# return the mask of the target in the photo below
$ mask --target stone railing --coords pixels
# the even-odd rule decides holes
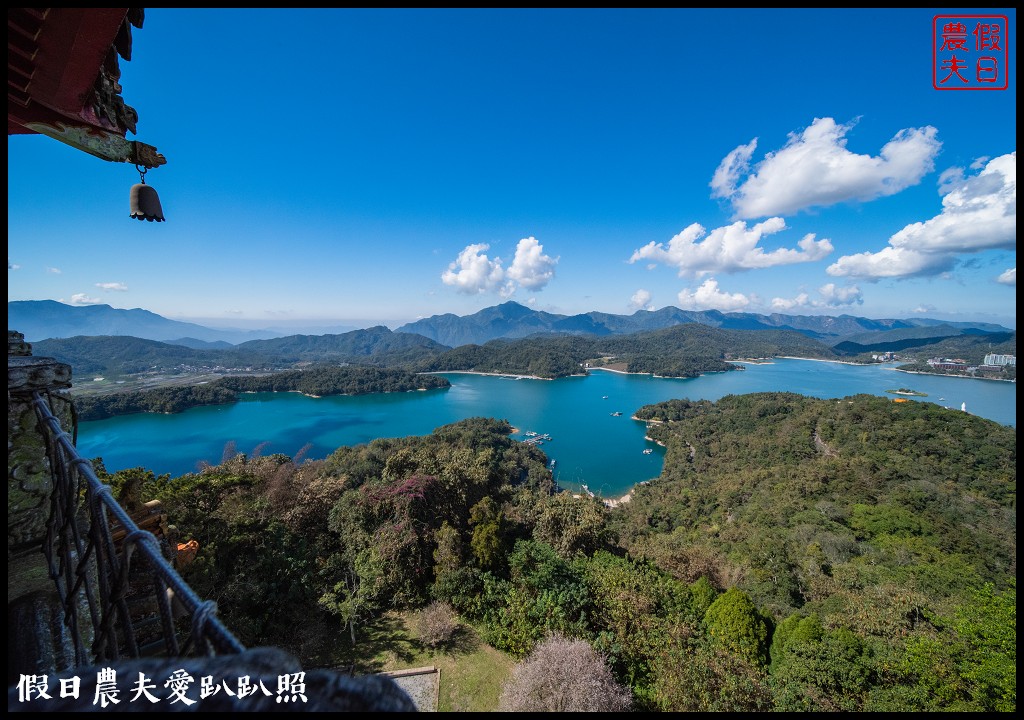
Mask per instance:
[[[50,576],[55,582],[75,651],[77,665],[147,655],[209,655],[242,652],[243,646],[215,616],[215,602],[201,600],[171,565],[153,532],[142,530],[113,496],[110,487],[98,479],[90,462],[79,455],[70,434],[63,430],[45,395],[33,393],[34,407],[45,434],[54,483],[45,549]],[[92,638],[91,649],[85,649],[80,617],[87,613]],[[179,643],[179,624],[182,618],[191,618],[191,630]]]
[[[71,386],[71,368],[50,358],[33,357],[21,334],[9,332],[8,435],[9,474],[8,491],[9,616],[15,617],[16,651],[13,655],[23,670],[58,670],[140,656],[208,655],[243,652],[244,647],[215,615],[215,603],[201,600],[176,571],[169,559],[174,551],[150,532],[143,530],[113,496],[110,487],[99,480],[90,462],[80,456],[74,444],[77,425],[73,404],[67,391]]]

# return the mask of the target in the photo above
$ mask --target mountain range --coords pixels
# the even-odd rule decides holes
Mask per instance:
[[[794,330],[832,346],[849,337],[863,338],[866,334],[922,328],[922,334],[929,335],[927,328],[941,328],[935,336],[957,335],[966,332],[1011,332],[1008,328],[990,323],[954,322],[919,318],[874,320],[850,315],[832,316],[802,316],[778,314],[724,313],[717,311],[687,311],[670,306],[654,311],[640,310],[628,316],[594,312],[568,316],[533,310],[515,302],[510,301],[466,316],[450,314],[437,315],[400,326],[395,332],[415,333],[452,347],[468,344],[481,344],[496,338],[519,338],[539,333],[568,334],[619,335],[660,329],[687,323],[696,323],[726,330]]]
[[[78,336],[128,336],[164,342],[181,340],[178,344],[199,348],[222,347],[224,342],[235,344],[250,340],[274,337],[288,333],[270,333],[257,330],[253,331],[211,328],[196,324],[172,320],[143,309],[117,309],[105,304],[74,306],[50,300],[36,301],[8,301],[8,328],[24,334],[26,341],[31,342],[53,338],[66,338]]]
[[[397,327],[395,332],[420,335],[448,347],[485,343],[495,339],[514,339],[539,334],[608,336],[656,330],[692,322],[726,330],[793,330],[832,346],[848,340],[863,346],[877,333],[885,333],[889,342],[924,336],[941,337],[965,334],[1013,332],[1009,329],[992,323],[943,321],[923,318],[877,320],[847,315],[829,316],[739,313],[724,313],[717,311],[688,311],[670,306],[654,311],[641,310],[627,316],[593,311],[572,316],[537,311],[510,300],[465,316],[450,314],[436,315]],[[297,336],[287,330],[236,330],[215,328],[172,320],[143,309],[115,309],[108,305],[73,306],[49,300],[8,302],[8,328],[23,333],[27,341],[80,336],[128,336],[176,344],[196,349],[224,349],[227,343],[238,345],[247,341],[289,337],[307,338],[299,343],[311,344],[314,335]]]

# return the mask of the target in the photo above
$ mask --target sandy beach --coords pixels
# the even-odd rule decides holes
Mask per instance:
[[[605,367],[588,367],[587,370],[599,370],[621,374],[627,375],[632,374],[651,374],[649,373],[630,373],[626,371]]]
[[[604,505],[610,508],[614,508],[622,504],[628,503],[631,500],[632,490],[619,498],[612,498],[603,500]]]
[[[544,378],[537,376],[506,373],[456,370],[449,370],[445,371],[428,371],[421,374],[464,374],[479,375],[497,377],[504,377],[512,379],[551,380],[555,378]]]
[[[825,359],[788,356],[779,356],[780,359],[790,359],[811,361],[828,363],[843,364],[857,366],[868,366],[876,363],[862,363],[846,361]]]

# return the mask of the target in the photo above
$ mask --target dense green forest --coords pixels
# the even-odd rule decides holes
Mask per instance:
[[[76,376],[95,375],[123,376],[151,372],[178,372],[278,370],[301,364],[355,364],[382,367],[396,367],[423,360],[448,348],[421,336],[404,333],[393,333],[384,326],[336,335],[309,336],[299,335],[269,340],[254,340],[226,349],[193,349],[185,346],[124,336],[80,336],[40,341],[33,344],[35,354],[54,358],[71,365]]]
[[[462,370],[511,373],[554,378],[585,372],[583,365],[587,361],[599,363],[606,361],[625,364],[627,372],[646,373],[669,377],[694,377],[706,372],[738,369],[726,361],[732,359],[790,356],[832,359],[837,355],[824,344],[794,331],[760,330],[723,330],[693,323],[687,323],[659,330],[609,337],[581,336],[536,336],[519,340],[495,340],[482,345],[467,345],[445,352],[415,367],[423,371]]]
[[[1015,711],[1015,429],[926,403],[896,403],[870,395],[823,401],[786,393],[758,393],[710,402],[672,401],[640,409],[652,436],[668,446],[663,473],[615,509],[556,489],[541,449],[511,440],[507,421],[475,418],[439,428],[432,434],[341,448],[324,460],[298,463],[285,456],[237,457],[175,480],[138,469],[118,472],[110,482],[142,481],[146,497],[159,497],[183,538],[199,540],[200,552],[185,574],[200,594],[216,600],[221,614],[246,644],[284,645],[311,666],[334,662],[341,644],[358,654],[367,627],[389,610],[419,608],[434,600],[448,603],[494,647],[521,659],[551,632],[589,641],[633,694],[633,709],[673,711]]]
[[[416,334],[393,332],[383,325],[336,335],[297,335],[271,339],[249,341],[238,345],[232,352],[247,353],[257,353],[263,356],[276,358],[283,362],[345,362],[392,367],[417,361],[448,349],[446,346]]]
[[[386,392],[397,392],[451,387],[446,378],[429,375],[419,375],[404,371],[354,366],[313,366],[300,370],[292,370],[260,376],[230,376],[200,385],[167,387],[150,390],[121,392],[104,395],[78,397],[75,402],[80,420],[96,420],[114,416],[140,412],[172,413],[203,405],[235,403],[239,392],[277,392],[292,391],[314,396],[323,396],[344,394],[351,395]]]
[[[399,392],[424,389],[450,388],[450,382],[445,378],[429,375],[420,375],[401,370],[390,370],[371,367],[351,366],[340,367],[325,365],[276,373],[264,376],[234,376],[222,378],[213,384],[238,392],[283,392],[294,391],[313,396],[339,395],[343,394],[352,395],[386,392]]]
[[[511,340],[493,340],[483,345],[464,345],[445,352],[417,365],[416,369],[426,372],[449,371],[470,371],[502,373],[550,378],[564,377],[584,373],[583,362],[594,354],[594,341],[590,338],[574,336],[548,336]]]
[[[664,329],[619,336],[545,334],[514,340],[495,340],[482,345],[465,345],[452,349],[418,335],[392,332],[383,326],[338,335],[298,336],[246,342],[228,349],[194,349],[179,345],[121,336],[77,337],[36,342],[34,352],[70,364],[76,377],[97,375],[119,377],[153,373],[202,373],[235,374],[242,372],[283,370],[307,364],[348,364],[425,372],[469,370],[557,378],[584,372],[583,363],[611,354],[631,371],[689,378],[703,372],[735,369],[725,361],[738,358],[771,357],[783,355],[827,359],[838,357],[829,347],[798,332],[775,330],[724,330],[694,323],[687,323]]]
[[[75,378],[97,375],[119,376],[183,368],[245,367],[255,370],[267,370],[277,368],[280,363],[274,358],[261,354],[228,350],[194,349],[174,344],[125,336],[77,336],[72,338],[43,340],[33,343],[33,353],[38,356],[46,356],[71,365]]]

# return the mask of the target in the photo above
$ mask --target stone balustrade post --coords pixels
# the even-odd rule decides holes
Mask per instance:
[[[61,605],[43,552],[54,474],[47,455],[47,443],[32,403],[32,393],[38,391],[51,399],[51,405],[63,428],[75,436],[73,407],[68,390],[71,386],[71,367],[52,358],[31,356],[31,348],[21,333],[9,330],[8,417],[8,603],[9,658],[18,660],[9,664],[9,686],[13,675],[16,683],[18,672],[46,672],[66,667],[71,659],[65,654]]]

